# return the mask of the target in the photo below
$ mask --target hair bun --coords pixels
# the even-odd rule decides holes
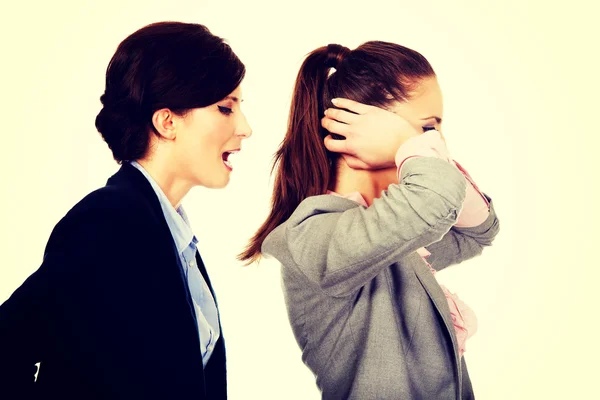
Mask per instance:
[[[140,134],[146,135],[146,125],[140,118],[140,111],[135,109],[131,104],[127,104],[123,102],[117,103],[113,103],[111,99],[105,94],[101,96],[100,100],[103,105],[95,120],[95,126],[113,153],[115,159],[120,162],[134,160],[142,157],[146,149],[145,143],[141,144],[134,139]]]

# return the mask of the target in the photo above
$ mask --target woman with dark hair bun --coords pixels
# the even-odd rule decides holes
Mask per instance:
[[[163,22],[146,26],[126,38],[118,47],[107,68],[105,93],[101,97],[103,106],[96,119],[96,126],[121,168],[103,187],[91,193],[72,208],[54,229],[46,247],[42,264],[0,307],[0,399],[52,398],[69,399],[222,399],[227,398],[225,350],[216,299],[181,202],[193,186],[221,188],[228,184],[232,166],[229,156],[241,150],[241,141],[251,135],[251,130],[240,107],[242,96],[240,87],[246,68],[226,43],[202,25],[173,22]],[[41,366],[36,380],[37,362]]]

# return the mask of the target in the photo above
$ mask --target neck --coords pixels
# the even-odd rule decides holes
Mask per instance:
[[[176,171],[169,167],[177,163],[170,163],[163,157],[157,153],[149,157],[137,160],[138,163],[145,169],[158,185],[166,196],[173,207],[177,209],[182,200],[192,187],[192,184],[183,179],[178,177]]]
[[[387,190],[388,186],[393,183],[398,183],[396,168],[391,168],[379,170],[360,170],[350,168],[341,157],[338,164],[338,170],[336,183],[333,191],[344,196],[354,192],[359,192],[363,197],[368,205],[371,205],[374,199],[380,197],[382,191]]]

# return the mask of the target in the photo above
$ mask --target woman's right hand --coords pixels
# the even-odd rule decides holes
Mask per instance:
[[[381,108],[360,103],[347,99],[340,98],[332,101],[337,108],[327,109],[320,124],[331,133],[325,139],[325,146],[330,151],[340,153],[351,168],[360,169],[376,169],[387,168],[395,166],[395,156],[398,149],[404,142],[420,133],[405,119],[396,114]],[[335,134],[343,136],[345,140],[334,139],[331,134]]]

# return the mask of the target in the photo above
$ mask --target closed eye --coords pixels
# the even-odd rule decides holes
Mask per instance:
[[[218,106],[219,111],[223,114],[225,115],[229,115],[233,113],[233,110],[231,108],[223,106]]]
[[[437,128],[434,126],[423,126],[422,128],[424,133],[425,132],[432,130],[434,130]]]

